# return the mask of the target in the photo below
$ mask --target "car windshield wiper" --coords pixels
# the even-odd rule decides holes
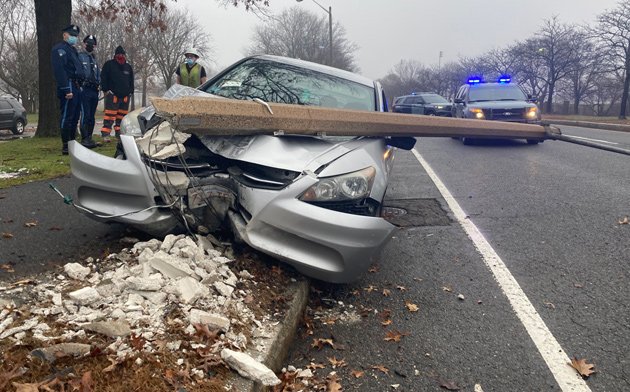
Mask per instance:
[[[491,100],[484,99],[480,99],[478,100],[472,100],[468,101],[469,103],[474,102],[487,102]]]
[[[499,101],[518,101],[518,99],[512,98],[506,98],[502,99],[497,100]]]

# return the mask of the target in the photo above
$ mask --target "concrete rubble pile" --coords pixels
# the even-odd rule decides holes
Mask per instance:
[[[244,300],[252,293],[237,288],[239,282],[252,281],[253,276],[245,270],[236,275],[229,267],[231,261],[212,246],[211,237],[196,236],[196,241],[184,235],[167,235],[162,242],[156,239],[135,243],[132,248],[110,255],[103,261],[86,260],[87,266],[71,263],[64,266],[65,274],[60,274],[50,283],[41,283],[34,287],[0,288],[0,340],[10,339],[17,345],[30,336],[42,342],[42,348],[32,351],[33,356],[52,362],[60,350],[67,355],[79,356],[89,354],[91,345],[74,342],[99,334],[107,336],[111,342],[106,351],[116,356],[119,361],[133,359],[135,353],[128,343],[130,334],[145,339],[143,350],[149,354],[157,351],[156,342],[165,340],[168,330],[174,324],[192,338],[199,326],[206,326],[209,331],[220,331],[219,339],[210,347],[212,353],[219,355],[234,369],[244,376],[265,385],[275,385],[280,382],[274,373],[254,358],[238,351],[265,352],[265,339],[249,340],[241,331],[250,331],[254,338],[267,336],[267,329],[272,323],[268,316],[258,321]],[[30,318],[18,321],[20,312],[3,296],[17,294],[21,290],[31,290],[36,299],[30,307]],[[167,341],[166,347],[174,353],[180,352],[181,340]],[[54,330],[43,319],[54,317],[57,326]],[[184,316],[172,319],[167,317],[174,309]],[[191,373],[202,379],[205,372],[194,368]],[[62,333],[51,333],[59,330],[58,325],[66,325]],[[192,348],[196,348],[205,345],[191,343]]]

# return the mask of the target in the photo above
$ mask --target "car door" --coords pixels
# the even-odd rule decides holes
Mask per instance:
[[[13,113],[14,111],[12,105],[5,99],[0,99],[0,129],[6,129],[12,127]]]
[[[424,105],[425,103],[422,97],[416,96],[417,97],[412,97],[411,112],[413,114],[424,114]]]
[[[466,95],[467,87],[466,85],[460,87],[456,95],[455,96],[453,105],[452,110],[452,116],[460,118],[464,117],[463,111],[465,103],[464,104],[464,100]]]

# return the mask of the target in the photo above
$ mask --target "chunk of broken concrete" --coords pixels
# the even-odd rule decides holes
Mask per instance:
[[[68,295],[74,302],[83,305],[88,305],[96,301],[101,298],[101,297],[97,290],[92,287],[84,287],[84,288],[71,292]]]
[[[81,281],[85,279],[91,272],[90,267],[85,267],[78,263],[69,263],[64,265],[64,271],[70,278]]]
[[[66,356],[82,356],[89,353],[91,349],[91,346],[87,344],[77,343],[64,343],[34,350],[30,354],[41,359],[52,363],[58,358]]]
[[[165,276],[172,279],[189,276],[195,276],[194,271],[187,265],[178,258],[168,254],[163,251],[159,251],[149,261],[149,265],[153,268],[161,272]]]
[[[94,332],[99,333],[106,336],[115,338],[120,337],[128,336],[131,332],[130,326],[126,321],[122,320],[118,320],[116,321],[105,321],[93,322],[82,326],[83,329]]]
[[[242,352],[239,352],[228,349],[223,349],[221,352],[221,357],[230,367],[238,372],[242,376],[254,381],[259,382],[266,386],[272,386],[280,384],[280,381],[273,371],[263,364],[257,361],[247,354]]]
[[[207,325],[210,330],[219,330],[225,332],[229,331],[230,324],[230,320],[222,316],[215,314],[210,313],[197,309],[192,308],[190,312],[189,317],[189,321],[193,324],[198,324]]]
[[[209,289],[201,284],[195,279],[189,276],[180,279],[177,283],[178,292],[180,297],[184,303],[192,303],[198,299],[209,295]]]
[[[164,282],[160,280],[156,279],[143,278],[135,276],[126,279],[129,288],[133,290],[144,291],[159,291],[162,287]]]

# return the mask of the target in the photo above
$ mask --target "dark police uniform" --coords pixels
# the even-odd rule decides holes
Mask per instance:
[[[57,95],[60,101],[61,119],[60,123],[62,144],[62,154],[68,154],[67,146],[68,142],[76,139],[76,129],[80,113],[81,82],[85,77],[82,66],[79,60],[77,50],[67,42],[63,41],[52,48],[52,61],[53,71],[57,84]],[[71,25],[62,30],[73,36],[78,36],[80,29],[75,25]],[[66,99],[67,93],[73,93],[72,99]]]
[[[95,124],[95,114],[99,99],[100,69],[93,53],[85,51],[79,53],[79,61],[81,62],[85,75],[82,85],[81,100],[81,121],[80,125],[81,139],[81,144],[89,148],[96,147],[96,143],[92,140],[92,136]],[[96,45],[96,39],[93,35],[89,35],[82,41],[87,44]]]

